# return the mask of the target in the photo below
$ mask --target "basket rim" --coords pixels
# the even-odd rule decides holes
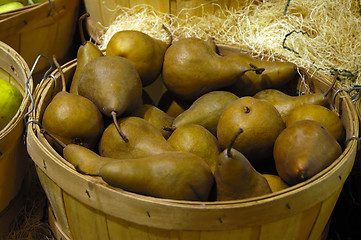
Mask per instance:
[[[27,79],[25,79],[23,91],[23,98],[20,106],[18,110],[14,116],[4,128],[0,132],[0,139],[4,138],[22,121],[28,107],[31,101],[31,95],[33,92],[33,79],[30,75],[30,71],[29,67],[26,62],[20,54],[11,47],[4,42],[0,41],[0,50],[3,56],[5,54],[11,57],[18,66],[17,66],[22,72]],[[18,79],[8,72],[9,75],[13,76],[16,81],[18,81],[21,79]],[[14,68],[13,66],[10,67]]]

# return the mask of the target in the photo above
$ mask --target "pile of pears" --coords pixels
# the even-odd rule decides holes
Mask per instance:
[[[65,88],[54,97],[45,110],[42,120],[42,126],[50,143],[79,173],[93,176],[111,186],[151,197],[192,201],[226,201],[256,197],[279,191],[309,179],[327,167],[341,155],[344,138],[344,128],[338,113],[329,106],[328,93],[292,94],[283,90],[298,80],[296,64],[283,61],[258,59],[248,53],[216,45],[214,39],[185,38],[173,41],[171,35],[166,43],[140,31],[132,30],[121,30],[114,35],[103,52],[91,41],[84,41],[78,50],[76,70],[69,85],[69,91]],[[143,88],[154,83],[159,78],[165,89],[157,102],[153,101]]]

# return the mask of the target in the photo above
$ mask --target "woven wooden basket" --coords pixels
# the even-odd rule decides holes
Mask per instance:
[[[78,16],[79,0],[51,0],[20,9],[9,13],[0,14],[0,40],[6,43],[20,53],[30,67],[33,65],[38,55],[41,54],[48,56],[56,55],[58,59],[64,58],[68,53],[74,41],[74,35]],[[47,61],[39,61],[34,72],[42,71],[50,65]]]
[[[329,167],[307,181],[281,191],[260,197],[236,201],[212,202],[196,202],[161,199],[137,194],[110,187],[98,178],[80,174],[51,147],[41,132],[38,124],[30,123],[27,138],[27,150],[36,165],[39,178],[49,200],[56,228],[59,239],[87,240],[96,239],[135,239],[139,240],[152,239],[204,240],[219,239],[237,240],[242,239],[320,239],[340,194],[345,181],[353,166],[357,150],[357,140],[352,136],[358,136],[359,124],[355,107],[346,93],[342,91],[335,95],[335,107],[341,112],[341,116],[346,132],[347,144],[341,156]],[[36,107],[29,118],[40,121],[47,105],[55,94],[61,89],[60,83],[55,90],[53,79],[49,78],[40,83],[38,92],[35,97]],[[330,80],[317,73],[310,76],[306,71],[302,71],[309,86],[315,91],[324,91],[330,86]],[[70,82],[77,64],[76,59],[61,66],[66,78]],[[60,75],[58,71],[53,72],[54,77],[60,81]]]
[[[31,77],[28,79],[30,71],[24,59],[13,49],[5,43],[0,42],[0,78],[9,81],[19,89],[23,95],[23,100],[18,111],[11,121],[0,132],[0,235],[8,231],[9,226],[20,209],[21,205],[21,200],[18,196],[22,194],[21,189],[24,189],[24,185],[25,173],[27,168],[28,158],[24,136],[24,123],[23,118],[27,111],[31,101],[29,93],[32,93],[33,87],[33,81]]]

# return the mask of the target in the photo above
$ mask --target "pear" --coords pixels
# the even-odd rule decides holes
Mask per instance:
[[[175,118],[187,109],[188,109],[193,102],[194,101],[188,101],[181,99],[177,97],[169,91],[167,89],[161,96],[157,105],[158,108],[165,112],[170,116]]]
[[[275,141],[273,154],[278,174],[285,182],[291,186],[304,181],[312,177],[333,163],[342,153],[342,149],[337,141],[328,130],[319,123],[313,120],[300,120],[284,129]]]
[[[258,74],[252,71],[244,73],[237,81],[236,83],[226,88],[228,90],[236,94],[241,97],[247,95],[251,96],[262,90],[270,88],[279,88],[287,84],[291,80],[295,78],[297,74],[297,69],[295,64],[290,62],[275,60],[263,60],[252,57],[249,53],[232,51],[232,52],[222,52],[220,53],[229,58],[236,60],[241,64],[245,66],[248,64],[252,64],[258,67],[266,69],[261,73],[263,74]]]
[[[42,127],[50,134],[58,139],[65,144],[75,143],[76,144],[82,145],[88,148],[95,148],[104,129],[104,122],[102,114],[94,103],[85,97],[67,92],[65,88],[65,79],[61,68],[54,58],[54,61],[60,71],[63,84],[63,90],[57,93],[45,109],[42,119]],[[53,145],[55,149],[60,150],[59,146],[54,139],[48,137],[49,142]]]
[[[221,153],[214,172],[214,176],[216,184],[217,194],[217,200],[219,201],[236,200],[260,196],[271,193],[271,189],[265,177],[254,168],[246,157],[241,153],[233,148],[236,138],[244,131],[240,128],[235,134],[228,148]]]
[[[143,104],[143,105],[135,110],[131,115],[133,116],[140,117],[148,121],[156,127],[157,127],[162,134],[165,138],[168,138],[171,133],[170,131],[167,131],[162,128],[167,127],[171,127],[174,120],[174,117],[169,116],[169,115],[160,109],[153,105],[149,104]]]
[[[79,77],[78,84],[78,93],[83,96],[94,102],[101,112],[108,117],[112,117],[119,134],[127,142],[127,137],[117,125],[116,117],[122,116],[130,113],[135,109],[142,104],[142,91],[143,93],[142,83],[137,72],[132,64],[125,58],[118,56],[102,56],[92,60],[85,65]]]
[[[87,17],[89,17],[89,13],[84,13],[79,19],[79,30],[81,38],[82,44],[78,49],[77,54],[77,64],[75,72],[72,79],[69,91],[71,93],[78,94],[78,81],[80,72],[89,61],[97,57],[103,56],[103,54],[99,48],[95,44],[90,41],[85,41],[85,39],[83,29],[83,19]]]
[[[77,171],[83,174],[95,176],[99,176],[101,167],[110,162],[115,160],[115,159],[103,157],[99,155],[93,151],[83,146],[75,144],[69,144],[64,147],[63,151],[63,155],[64,159],[68,161],[69,163],[73,164]]]
[[[217,129],[217,137],[223,149],[230,145],[233,137],[240,127],[244,132],[236,140],[233,147],[234,148],[242,153],[254,166],[267,164],[268,165],[266,161],[272,158],[273,145],[280,132],[285,128],[285,124],[276,108],[271,104],[264,100],[258,99],[248,96],[244,96],[233,102],[225,108],[219,119]]]
[[[261,91],[260,91],[253,96],[254,98],[261,99],[265,100],[271,103],[279,111],[281,115],[283,120],[286,121],[291,111],[298,107],[302,105],[311,104],[322,105],[326,105],[328,101],[325,95],[321,93],[313,93],[302,95],[296,96],[292,96],[285,93],[279,90],[275,89],[266,89]]]
[[[191,152],[203,158],[209,166],[213,172],[220,153],[220,146],[215,136],[202,126],[197,124],[189,124],[178,128],[174,131],[172,133],[168,139],[168,141],[175,150]]]
[[[238,99],[238,96],[230,92],[224,91],[213,91],[204,94],[194,101],[191,106],[174,119],[172,126],[175,129],[186,125],[191,123],[198,124],[204,127],[209,130],[212,134],[217,135],[217,127],[220,116],[225,108],[231,103]]]
[[[115,158],[119,159],[144,157],[157,154],[168,151],[174,151],[174,148],[170,144],[163,136],[159,129],[149,122],[139,117],[129,116],[130,117],[125,117],[118,120],[118,124],[119,126],[127,137],[128,141],[126,141],[118,134],[117,129],[114,123],[110,124],[104,131],[99,142],[99,152],[101,156]]]
[[[0,131],[9,123],[16,114],[18,111],[21,105],[23,98],[23,96],[21,92],[13,85],[9,82],[3,79],[0,79],[0,93],[1,91],[0,98]]]
[[[301,120],[314,120],[320,123],[327,129],[328,129],[335,138],[340,141],[344,134],[344,130],[342,121],[339,117],[339,115],[325,106],[309,104],[310,105],[303,105],[294,109],[289,115],[286,121],[286,127],[290,126],[294,123]]]
[[[79,94],[86,97],[91,100],[97,105],[101,112],[107,116],[112,116],[113,111],[118,116],[126,112],[130,112],[137,107],[136,103],[142,103],[142,84],[138,74],[132,64],[125,58],[117,56],[103,56],[94,59],[84,66],[83,70],[81,73],[78,84],[78,90]]]
[[[15,1],[11,1],[13,2],[9,2],[2,5],[0,5],[0,13],[2,13],[10,11],[17,10],[17,9],[25,7],[25,5],[23,3]]]
[[[173,43],[167,50],[164,57],[162,76],[167,89],[182,99],[189,100],[194,100],[207,92],[228,86],[234,84],[241,75],[248,71],[255,71],[260,74],[262,70],[255,67],[247,67],[232,59],[218,55],[213,46],[206,41],[196,38],[183,38]]]
[[[192,153],[188,152],[172,151],[174,152],[166,152],[142,158],[113,161],[104,165],[100,171],[100,175],[109,185],[140,194],[161,198],[180,200],[197,201],[207,201],[214,181],[212,173],[209,167],[202,158]]]
[[[276,192],[280,191],[289,187],[289,185],[282,180],[278,175],[270,174],[263,174],[263,175],[266,179],[272,191],[272,192]]]
[[[142,81],[143,86],[147,86],[154,82],[158,77],[161,73],[164,57],[166,51],[170,44],[154,38],[143,32],[135,30],[123,30],[115,33],[111,38],[108,43],[106,47],[106,56],[120,56],[128,59],[135,67]]]

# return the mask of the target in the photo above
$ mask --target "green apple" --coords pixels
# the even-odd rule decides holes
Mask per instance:
[[[20,2],[8,2],[10,3],[6,3],[2,5],[0,5],[0,13],[6,12],[18,9],[24,7],[24,6],[25,5]]]
[[[0,130],[2,130],[10,121],[15,115],[17,112],[22,102],[23,97],[20,91],[13,85],[7,81],[2,79],[0,79]]]

